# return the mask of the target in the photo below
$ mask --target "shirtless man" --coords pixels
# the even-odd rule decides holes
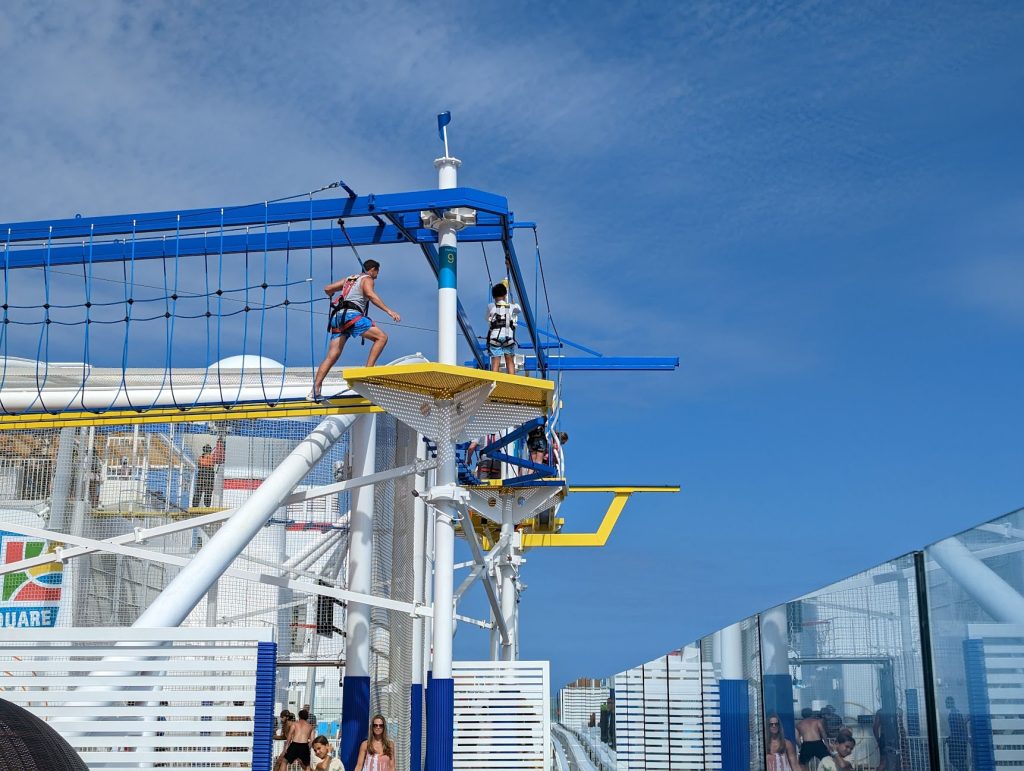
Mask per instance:
[[[310,771],[311,756],[310,751],[310,743],[316,729],[308,722],[309,714],[306,709],[301,709],[298,715],[298,720],[290,722],[285,731],[286,743],[284,753],[277,759],[276,771],[284,771],[292,762],[299,761],[302,765],[305,771]]]
[[[815,717],[810,708],[804,708],[801,713],[802,719],[796,722],[796,731],[800,741],[800,748],[798,761],[802,768],[807,771],[811,758],[816,758],[820,761],[831,756],[824,740],[827,734],[823,720],[819,717]]]

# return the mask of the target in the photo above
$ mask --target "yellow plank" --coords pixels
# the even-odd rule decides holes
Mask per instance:
[[[615,495],[604,516],[597,531],[593,533],[562,533],[540,534],[523,534],[522,543],[524,548],[549,547],[604,547],[629,498],[630,493],[621,493]]]
[[[218,420],[262,419],[300,417],[334,414],[360,414],[383,411],[367,400],[360,398],[349,398],[317,403],[298,401],[236,405],[208,405],[178,408],[155,408],[147,410],[113,410],[99,413],[89,412],[36,413],[0,416],[0,430],[22,430],[47,428],[192,422]]]
[[[450,399],[470,388],[491,382],[496,386],[490,397],[493,402],[532,406],[545,410],[552,404],[555,383],[542,379],[493,372],[466,367],[427,362],[423,363],[389,366],[348,368],[343,371],[343,377],[349,383],[368,383],[426,395],[436,399]]]

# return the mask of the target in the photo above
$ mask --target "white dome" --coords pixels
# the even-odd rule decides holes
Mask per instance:
[[[239,370],[243,369],[248,370],[280,370],[285,368],[282,364],[270,358],[249,354],[251,355],[238,355],[225,358],[209,366],[209,370],[226,369]]]

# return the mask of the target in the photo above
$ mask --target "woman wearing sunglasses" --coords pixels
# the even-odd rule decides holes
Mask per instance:
[[[781,724],[780,717],[775,713],[768,715],[767,724],[767,733],[765,745],[767,771],[800,771],[795,746],[790,740],[786,739]]]
[[[394,771],[394,744],[387,734],[386,722],[383,716],[378,714],[371,720],[369,737],[360,745],[359,756],[355,767],[361,771]]]

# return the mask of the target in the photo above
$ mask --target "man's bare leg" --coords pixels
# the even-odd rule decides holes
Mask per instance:
[[[506,367],[506,373],[512,375],[516,374],[516,369],[515,362],[513,354],[504,354],[504,358]]]
[[[375,366],[380,355],[387,343],[388,337],[386,333],[378,327],[373,327],[362,335],[363,338],[372,342],[372,346],[367,359],[366,366],[369,367]]]
[[[323,361],[319,366],[315,377],[313,389],[313,394],[318,397],[321,393],[322,384],[326,376],[330,370],[339,359],[347,339],[346,335],[342,335],[330,341],[327,353]]]
[[[500,372],[501,357],[492,356],[490,359],[490,371],[495,372]]]

